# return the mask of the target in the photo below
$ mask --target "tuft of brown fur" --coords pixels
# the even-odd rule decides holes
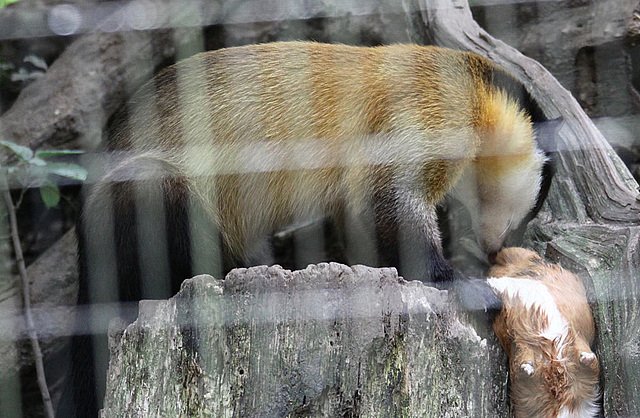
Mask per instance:
[[[583,284],[578,277],[556,265],[545,261],[532,251],[520,248],[505,248],[497,255],[496,264],[489,270],[489,281],[503,301],[503,309],[495,319],[493,327],[509,358],[512,399],[516,417],[590,417],[597,415],[599,365],[590,347],[594,340],[594,323]],[[543,285],[548,294],[531,285],[531,294],[516,293],[513,285],[500,287],[499,280],[527,280]],[[547,295],[551,296],[561,318],[555,317],[556,323],[563,318],[566,322],[560,333],[549,333],[554,307],[549,305]]]

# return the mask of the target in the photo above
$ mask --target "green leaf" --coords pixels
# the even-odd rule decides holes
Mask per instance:
[[[33,151],[29,148],[15,143],[10,141],[0,140],[0,144],[4,146],[10,150],[19,157],[22,161],[27,161],[34,157]]]
[[[0,0],[0,8],[4,7],[10,4],[19,1],[17,0]]]
[[[43,167],[47,165],[47,163],[46,161],[42,159],[37,157],[34,157],[30,159],[29,158],[28,163],[36,166]]]
[[[39,150],[38,152],[37,150],[35,156],[39,158],[43,158],[44,159],[58,156],[69,155],[82,154],[85,152],[81,150]]]
[[[22,180],[21,181],[25,187],[40,187],[48,181],[47,178],[49,174],[47,166],[41,166],[33,164],[25,167],[24,175],[20,176]]]
[[[57,175],[69,178],[80,181],[86,180],[87,174],[86,169],[80,166],[75,164],[65,163],[51,163],[47,165],[46,169],[48,173]]]
[[[58,187],[54,183],[50,182],[46,182],[45,184],[40,187],[40,194],[42,199],[44,203],[46,208],[52,208],[57,206],[60,200],[60,193]]]

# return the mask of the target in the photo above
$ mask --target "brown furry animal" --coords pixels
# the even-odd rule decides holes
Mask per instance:
[[[532,251],[520,248],[507,248],[498,253],[495,265],[490,269],[488,282],[503,301],[503,309],[495,319],[493,327],[509,358],[512,399],[516,417],[538,417],[542,418],[561,417],[596,417],[599,410],[597,404],[599,393],[598,386],[599,366],[597,358],[590,348],[595,334],[593,317],[588,304],[584,287],[579,278],[558,266],[545,261]]]

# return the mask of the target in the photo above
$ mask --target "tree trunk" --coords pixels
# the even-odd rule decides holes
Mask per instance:
[[[310,266],[304,270],[292,272],[276,266],[233,270],[224,281],[202,276],[186,281],[178,295],[167,301],[143,301],[137,321],[122,334],[114,333],[103,417],[206,416],[218,417],[235,416],[307,417],[366,416],[492,417],[505,416],[508,409],[506,386],[506,359],[495,338],[483,339],[451,309],[445,292],[399,278],[395,269],[377,269],[331,263]]]
[[[0,116],[0,137],[36,149],[80,149],[90,151],[95,150],[102,141],[102,130],[108,118],[121,104],[127,96],[149,78],[157,68],[176,55],[176,50],[193,41],[193,30],[185,29],[173,31],[164,30],[112,33],[85,34],[69,45],[42,77],[27,86],[10,109]]]

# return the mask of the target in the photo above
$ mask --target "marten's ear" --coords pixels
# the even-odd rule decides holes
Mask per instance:
[[[520,369],[525,375],[529,377],[533,376],[535,369],[532,361],[528,361],[526,362],[525,362],[520,365]]]
[[[591,367],[597,360],[595,354],[591,352],[581,352],[579,361],[581,365],[588,367]]]

